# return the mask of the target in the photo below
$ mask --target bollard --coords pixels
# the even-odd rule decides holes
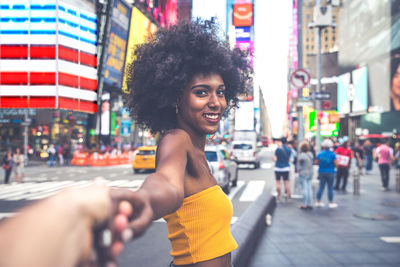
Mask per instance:
[[[396,170],[395,186],[395,190],[396,192],[400,193],[400,170],[398,167]]]
[[[358,168],[353,171],[353,194],[356,195],[360,195],[360,174]]]

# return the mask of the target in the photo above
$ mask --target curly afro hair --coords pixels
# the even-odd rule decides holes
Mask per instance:
[[[152,35],[148,42],[137,46],[135,52],[136,59],[127,67],[127,85],[130,92],[127,101],[128,107],[137,123],[149,129],[154,133],[166,131],[177,127],[177,121],[174,105],[182,95],[184,87],[194,75],[217,73],[222,77],[226,87],[226,100],[228,104],[228,109],[237,106],[238,101],[237,94],[246,92],[246,88],[251,80],[251,68],[248,61],[248,52],[237,49],[230,50],[226,41],[220,40],[217,34],[217,25],[210,21],[204,21],[199,20],[182,22],[167,29],[163,28],[159,29],[156,34]]]

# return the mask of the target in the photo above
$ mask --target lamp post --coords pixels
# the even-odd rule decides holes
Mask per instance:
[[[314,8],[314,18],[313,22],[309,24],[309,28],[316,28],[316,36],[317,58],[317,68],[316,72],[317,76],[317,87],[315,91],[316,95],[321,92],[321,75],[322,71],[321,48],[321,30],[326,27],[333,27],[335,26],[332,20],[332,7],[328,2],[328,6],[320,6],[320,0],[317,0],[316,4]],[[321,141],[320,132],[321,126],[320,119],[318,115],[321,109],[321,105],[320,100],[314,99],[315,107],[317,115],[317,119],[316,142],[316,152],[319,153],[321,149]]]

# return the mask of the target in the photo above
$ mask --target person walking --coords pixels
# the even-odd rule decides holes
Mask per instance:
[[[341,146],[338,147],[335,152],[336,153],[337,161],[337,168],[336,179],[335,190],[337,190],[341,189],[342,191],[346,191],[347,182],[349,174],[349,170],[351,165],[351,161],[353,157],[352,151],[348,148],[348,141],[344,141]],[[341,180],[342,182],[343,180],[342,185],[341,184]]]
[[[49,156],[48,166],[51,167],[55,166],[54,165],[56,151],[53,144],[50,144],[49,148],[48,148],[47,152]]]
[[[315,207],[322,207],[325,205],[321,201],[322,195],[326,184],[328,188],[328,202],[329,200],[328,208],[336,208],[339,206],[333,202],[334,194],[334,179],[335,167],[337,164],[337,159],[335,153],[329,150],[333,147],[333,143],[330,139],[326,139],[321,143],[322,150],[317,156],[317,162],[319,166],[318,172],[319,182],[319,188],[317,194]]]
[[[238,246],[229,229],[233,212],[232,204],[211,173],[204,152],[208,136],[216,133],[219,123],[226,112],[238,104],[237,94],[246,90],[246,84],[251,81],[251,67],[248,61],[247,53],[238,49],[231,50],[225,40],[220,40],[215,22],[198,20],[191,22],[181,22],[167,28],[160,28],[149,42],[138,46],[135,52],[135,60],[127,67],[128,78],[127,83],[129,94],[127,104],[137,123],[148,128],[154,133],[161,133],[157,148],[156,170],[146,178],[140,188],[134,191],[127,189],[120,193],[121,199],[129,201],[133,207],[133,214],[130,218],[129,228],[135,237],[141,236],[154,220],[163,217],[166,222],[172,250],[170,254],[173,258],[172,266],[213,267],[231,267],[231,253]]]
[[[14,169],[15,178],[16,182],[20,182],[21,183],[23,182],[24,174],[24,162],[25,158],[23,154],[21,154],[20,148],[16,148],[16,153],[13,155]]]
[[[300,145],[299,150],[300,148],[300,153],[298,154],[297,161],[297,167],[299,178],[303,188],[303,204],[299,207],[302,209],[313,209],[313,194],[312,189],[313,167],[313,156],[310,150],[310,146],[307,141],[303,141]]]
[[[4,183],[7,184],[9,183],[9,179],[13,168],[13,157],[12,150],[10,149],[8,149],[6,154],[3,158],[2,163],[2,168],[4,169],[5,173],[4,179]]]
[[[370,140],[368,139],[366,140],[365,141],[363,147],[365,154],[365,168],[366,174],[368,174],[372,171],[373,165],[373,158],[374,148]]]
[[[275,175],[276,181],[277,199],[278,203],[280,201],[281,189],[281,181],[283,180],[284,184],[285,194],[286,199],[290,198],[290,186],[289,182],[290,162],[289,164],[291,153],[291,149],[285,145],[287,140],[284,136],[278,143],[278,147],[275,152],[273,159],[275,162]]]
[[[365,154],[362,146],[361,145],[360,140],[356,141],[353,147],[353,154],[356,161],[356,164],[359,174],[362,175],[362,172],[364,164],[364,154]]]
[[[378,160],[378,163],[380,171],[382,184],[382,191],[388,191],[389,189],[390,169],[390,165],[393,158],[393,150],[389,145],[389,140],[385,139],[383,143],[376,150],[375,156]]]

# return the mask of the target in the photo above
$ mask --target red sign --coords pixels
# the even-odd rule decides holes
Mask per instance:
[[[252,26],[253,24],[253,4],[235,4],[233,7],[233,25],[237,27],[244,26]]]

